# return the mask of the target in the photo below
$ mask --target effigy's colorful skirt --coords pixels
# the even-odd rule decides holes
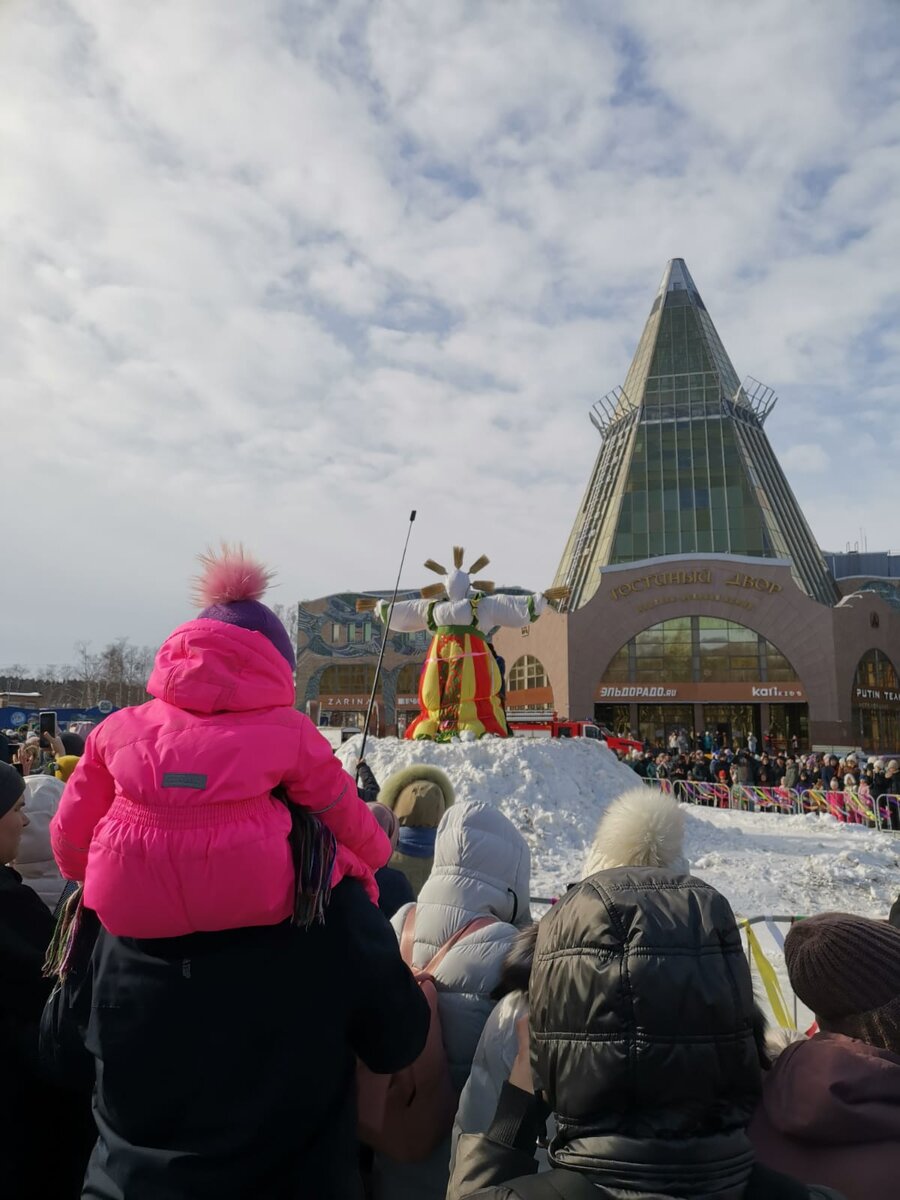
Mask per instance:
[[[408,727],[405,734],[406,739],[448,740],[464,730],[478,737],[488,734],[504,737],[510,736],[499,697],[502,681],[496,659],[482,634],[474,627],[437,627],[419,681],[420,714]]]

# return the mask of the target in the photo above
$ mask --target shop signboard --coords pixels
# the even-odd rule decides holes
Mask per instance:
[[[804,687],[800,682],[780,683],[758,682],[717,683],[605,684],[599,684],[595,692],[595,700],[609,702],[730,703],[807,703],[807,697]]]
[[[854,703],[861,707],[889,707],[900,708],[900,692],[891,689],[865,686],[855,686],[854,691]]]

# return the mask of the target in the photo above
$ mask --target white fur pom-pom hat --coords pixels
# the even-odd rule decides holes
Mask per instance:
[[[691,868],[683,853],[685,817],[681,807],[673,797],[647,787],[637,787],[624,792],[609,805],[600,822],[588,853],[583,874],[585,878],[598,871],[617,867],[642,866],[665,868],[688,874]]]

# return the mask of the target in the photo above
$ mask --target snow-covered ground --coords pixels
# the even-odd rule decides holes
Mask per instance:
[[[900,838],[838,823],[830,817],[754,814],[687,806],[686,851],[694,873],[725,893],[739,915],[782,914],[806,915],[829,909],[842,909],[884,918],[900,886]],[[532,849],[532,889],[534,896],[556,896],[579,877],[584,851],[608,802],[640,781],[605,748],[585,740],[484,739],[479,742],[442,744],[369,738],[365,757],[380,782],[396,769],[414,762],[430,762],[444,769],[454,784],[458,801],[482,800],[497,805],[524,834]],[[338,752],[349,766],[354,766],[360,740],[354,737]]]
[[[828,910],[842,910],[884,919],[900,887],[900,837],[839,823],[829,816],[755,814],[686,806],[686,851],[694,874],[712,884],[728,898],[738,916],[807,915]],[[585,852],[607,803],[641,781],[606,748],[585,740],[533,740],[514,738],[443,744],[369,738],[365,758],[381,783],[395,770],[414,762],[430,762],[444,769],[455,786],[458,802],[481,800],[498,806],[522,833],[532,848],[532,895],[549,898],[564,893],[566,884],[579,879]],[[787,990],[783,958],[765,926],[759,928],[760,942]],[[353,738],[338,752],[349,768],[355,766],[360,738]],[[802,1022],[808,1015],[801,1009],[797,1018]]]

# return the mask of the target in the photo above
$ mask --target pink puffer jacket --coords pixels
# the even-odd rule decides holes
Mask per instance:
[[[281,783],[291,801],[318,814],[336,836],[338,849],[332,884],[347,876],[361,878],[374,902],[378,895],[373,873],[391,857],[390,842],[356,792],[356,787],[311,721],[293,708],[294,684],[289,664],[262,634],[214,620],[198,619],[178,628],[161,647],[147,689],[156,699],[111,715],[88,737],[85,753],[69,780],[51,826],[53,852],[64,877],[85,881],[84,903],[97,912],[105,929],[119,936],[150,938],[277,923],[292,914],[295,873],[288,841],[290,813],[270,792]]]

